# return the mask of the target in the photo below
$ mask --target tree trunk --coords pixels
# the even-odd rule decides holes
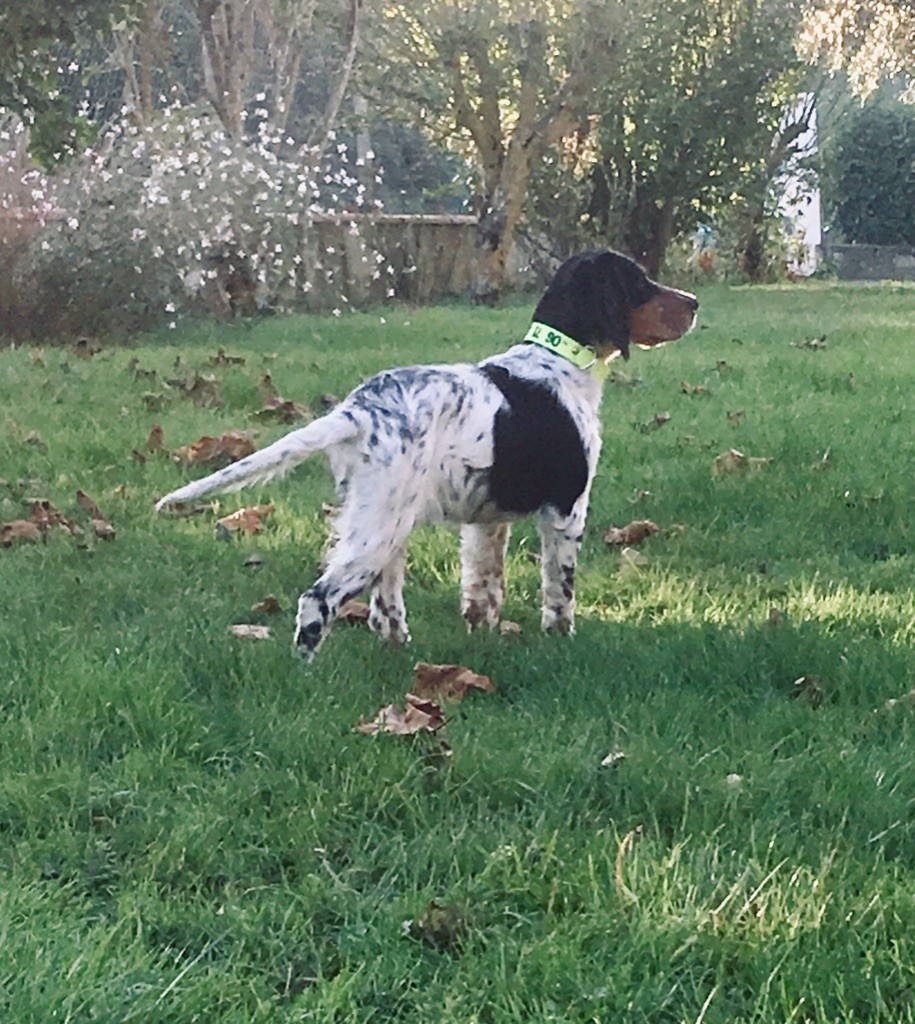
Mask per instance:
[[[641,201],[637,198],[634,205],[627,218],[626,227],[624,234],[624,247],[630,256],[642,264],[651,277],[658,277],[666,255],[666,251],[673,237],[675,207],[668,201],[659,207],[652,201]]]
[[[198,20],[201,38],[201,51],[205,90],[228,134],[234,138],[241,138],[244,128],[245,90],[253,58],[253,5],[251,0],[195,0],[193,7]]]

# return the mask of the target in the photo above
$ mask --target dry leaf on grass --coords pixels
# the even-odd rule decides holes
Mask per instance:
[[[234,637],[243,639],[262,640],[266,640],[271,638],[271,632],[270,627],[261,625],[251,624],[238,624],[230,627],[230,631]]]
[[[461,701],[468,691],[473,690],[494,691],[494,685],[489,677],[475,673],[464,667],[448,664],[434,664],[419,662],[414,667],[415,676],[412,691],[417,697],[457,702]]]
[[[9,547],[16,543],[36,543],[42,539],[42,530],[34,523],[29,520],[18,519],[0,525],[0,546]]]
[[[727,418],[729,426],[736,428],[742,424],[746,415],[745,410],[739,410],[727,413]]]
[[[522,635],[522,627],[516,622],[509,620],[502,620],[499,624],[499,632],[501,636],[518,636]]]
[[[103,519],[99,518],[94,518],[91,520],[94,533],[100,539],[108,541],[116,539],[116,530],[114,526]]]
[[[639,424],[639,430],[643,433],[648,433],[658,429],[670,421],[672,415],[668,412],[662,412],[656,414],[652,419],[646,422]]]
[[[269,594],[262,600],[251,606],[251,611],[256,613],[271,614],[277,614],[282,610],[280,602],[274,594]]]
[[[216,366],[245,365],[246,360],[245,357],[228,355],[223,348],[219,348],[217,355],[209,360],[209,365]]]
[[[466,923],[463,912],[458,907],[442,905],[433,900],[415,921],[404,922],[404,931],[429,946],[439,951],[459,951],[462,939],[466,931]]]
[[[43,531],[55,526],[59,526],[71,533],[78,532],[79,528],[69,520],[47,499],[35,498],[30,500],[32,508],[30,521]]]
[[[76,493],[76,498],[77,502],[89,515],[93,519],[104,519],[103,514],[94,500],[79,488]]]
[[[712,468],[713,475],[717,475],[761,469],[773,461],[773,457],[751,457],[733,448],[715,458]]]
[[[445,726],[446,720],[442,709],[432,701],[424,700],[413,694],[406,694],[404,710],[392,704],[381,708],[373,721],[362,720],[353,728],[356,732],[367,735],[385,734],[398,735],[412,735],[422,732],[434,732]]]
[[[659,527],[650,520],[635,520],[622,527],[610,526],[603,536],[604,542],[611,546],[630,546],[639,544],[647,538],[659,532]]]
[[[151,453],[155,453],[164,450],[164,430],[161,424],[154,424],[146,441],[146,450]]]
[[[197,405],[202,407],[217,408],[223,404],[215,376],[208,375],[202,375],[194,370],[184,378],[170,379],[166,382],[171,386],[181,391]]]
[[[312,419],[312,415],[309,409],[303,405],[292,400],[284,399],[277,394],[266,399],[263,408],[256,413],[257,416],[266,419],[272,419],[284,424],[291,424],[297,421]]]
[[[230,431],[216,437],[205,435],[192,443],[177,449],[174,454],[176,458],[188,465],[197,465],[213,463],[228,464],[254,453],[256,448],[251,438],[246,432]]]
[[[80,489],[76,493],[76,501],[89,515],[95,535],[102,540],[113,540],[116,536],[116,530],[110,523],[106,521],[103,514],[93,499]]]
[[[337,620],[352,624],[367,624],[370,614],[370,606],[366,603],[356,599],[350,599],[343,604],[338,611]]]
[[[800,700],[812,708],[818,708],[822,703],[825,696],[824,684],[818,677],[811,675],[804,675],[794,681],[790,699]]]
[[[263,528],[262,520],[271,514],[275,507],[273,504],[267,504],[240,508],[234,512],[217,520],[217,527],[229,533],[235,532],[253,534],[259,533]]]

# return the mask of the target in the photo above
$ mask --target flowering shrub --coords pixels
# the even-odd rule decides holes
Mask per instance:
[[[106,131],[83,157],[54,180],[38,175],[32,194],[45,226],[17,265],[16,280],[21,300],[32,309],[38,332],[89,333],[150,328],[180,314],[205,309],[219,314],[295,308],[327,272],[311,228],[315,217],[331,209],[365,209],[365,189],[340,152],[334,154],[335,171],[318,172],[316,156],[275,131],[262,119],[253,140],[231,139],[217,119],[201,109],[174,106],[164,110],[155,125],[141,126],[125,120]],[[361,275],[382,283],[383,259],[355,237],[348,267],[359,262]]]

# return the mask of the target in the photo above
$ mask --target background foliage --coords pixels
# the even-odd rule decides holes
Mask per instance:
[[[846,116],[827,150],[825,182],[837,228],[846,240],[863,244],[915,245],[915,206],[911,198],[915,193],[915,108],[897,104],[873,103]]]

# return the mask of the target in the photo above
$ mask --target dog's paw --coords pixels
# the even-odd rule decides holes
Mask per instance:
[[[555,635],[573,635],[575,631],[574,618],[570,611],[561,609],[544,608],[542,613],[541,626],[542,631]]]
[[[325,631],[320,622],[312,622],[304,625],[297,625],[294,635],[294,644],[298,653],[308,665],[312,662],[317,651],[324,639]]]
[[[494,600],[465,600],[462,609],[462,615],[467,625],[468,633],[480,627],[486,627],[492,631],[498,626],[500,609],[499,604]]]

